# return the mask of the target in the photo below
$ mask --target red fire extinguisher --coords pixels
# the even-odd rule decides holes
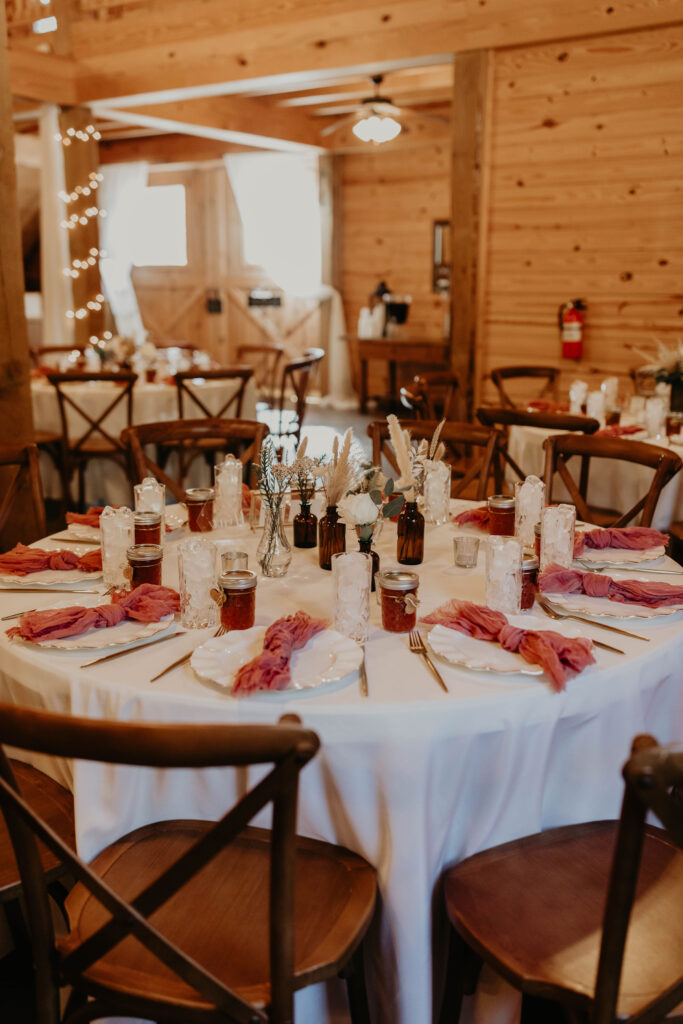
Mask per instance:
[[[562,345],[562,358],[579,360],[583,353],[583,332],[585,319],[586,303],[581,299],[574,299],[559,306],[558,315],[560,334]]]

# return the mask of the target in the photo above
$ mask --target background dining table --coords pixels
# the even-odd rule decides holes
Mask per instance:
[[[317,690],[263,694],[239,700],[197,676],[188,663],[152,683],[150,677],[210,636],[213,630],[192,631],[155,647],[87,669],[80,667],[99,652],[46,650],[0,636],[0,699],[33,707],[125,722],[271,722],[292,711],[321,736],[321,752],[301,775],[298,832],[351,848],[376,867],[381,897],[379,912],[369,934],[366,957],[374,1024],[428,1024],[438,1003],[444,968],[446,929],[438,881],[447,866],[488,847],[555,826],[618,816],[622,791],[621,770],[634,735],[647,730],[664,743],[683,738],[682,613],[619,623],[651,640],[616,638],[626,656],[597,650],[597,662],[556,694],[543,677],[485,673],[438,662],[449,691],[444,694],[420,659],[410,654],[407,636],[385,633],[380,627],[380,608],[373,600],[371,634],[365,650],[370,697],[362,697],[356,674]],[[160,772],[143,768],[52,761],[38,764],[74,790],[78,851],[88,859],[117,837],[148,822],[174,817],[216,819],[257,775],[234,770]],[[265,625],[300,608],[316,616],[332,611],[333,577],[317,566],[317,550],[297,550],[285,579],[258,578],[256,624]],[[456,526],[427,526],[424,562],[418,566],[420,610],[424,615],[452,597],[484,602],[484,551],[481,547],[476,569],[455,568],[452,546]],[[318,986],[297,994],[297,1024],[349,1021],[341,988]],[[72,600],[67,595],[3,594],[0,589],[0,614]],[[260,533],[246,527],[209,535],[220,546],[247,550],[252,568]],[[514,998],[497,1017],[479,995],[466,1010],[477,1024],[514,1020],[520,1006]],[[384,568],[395,564],[396,527],[387,523],[377,544]],[[171,538],[164,549],[164,583],[177,586],[177,541]],[[614,644],[615,636],[585,625],[584,634]],[[356,547],[354,533],[347,531],[348,549]],[[616,574],[647,577],[644,570]],[[456,502],[456,512],[472,503]]]
[[[133,390],[132,425],[178,419],[178,400],[176,384],[161,380],[150,383],[138,378]],[[107,460],[94,460],[88,467],[86,478],[86,500],[91,504],[121,505],[131,502],[130,483],[124,473]],[[34,426],[36,430],[57,433],[62,430],[57,396],[54,387],[43,377],[31,382],[31,390]],[[68,385],[76,403],[96,419],[111,399],[113,384],[88,382]],[[241,381],[205,380],[199,375],[190,385],[211,412],[220,410],[241,385]],[[44,492],[47,498],[61,498],[59,478],[53,463],[46,456],[41,456],[41,474]],[[124,399],[103,423],[109,433],[117,437],[126,426],[126,404]],[[254,379],[247,382],[243,399],[241,418],[256,419],[256,395]],[[72,407],[67,407],[67,421],[76,438],[88,427],[87,422]],[[204,414],[185,397],[186,418],[201,418]],[[191,479],[201,469],[199,465],[191,468],[188,486],[197,485],[202,481]]]

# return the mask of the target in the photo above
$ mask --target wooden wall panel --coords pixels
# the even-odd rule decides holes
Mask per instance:
[[[498,52],[494,80],[487,281],[480,353],[483,372],[497,365],[540,361],[562,367],[564,383],[592,369],[625,374],[640,361],[631,347],[652,347],[654,337],[672,340],[683,334],[683,116],[683,25],[634,33]],[[576,296],[588,300],[588,320],[582,363],[561,360],[557,323],[557,305]],[[483,392],[491,398],[490,384]]]

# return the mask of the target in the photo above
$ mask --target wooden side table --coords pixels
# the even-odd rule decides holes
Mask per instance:
[[[382,360],[388,363],[389,379],[389,397],[398,402],[397,363],[416,363],[432,369],[447,369],[449,354],[449,339],[425,339],[400,337],[390,338],[376,338],[368,339],[347,335],[343,337],[349,344],[351,364],[359,368],[360,386],[360,412],[364,414],[367,410],[368,390],[368,364],[370,360]]]

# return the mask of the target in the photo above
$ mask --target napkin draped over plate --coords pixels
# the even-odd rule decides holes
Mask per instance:
[[[592,642],[585,638],[570,638],[552,630],[528,630],[510,625],[504,614],[474,603],[451,599],[420,621],[429,624],[438,624],[484,641],[499,642],[504,649],[518,654],[527,662],[541,666],[550,679],[554,690],[558,692],[564,690],[567,678],[570,674],[579,672],[595,661]]]
[[[93,506],[89,508],[87,513],[83,514],[68,512],[66,514],[66,521],[67,525],[74,524],[95,528],[99,528],[100,524],[100,517],[105,507]]]
[[[468,509],[453,517],[453,522],[458,525],[471,525],[483,528],[487,528],[489,524],[489,512],[487,506],[481,506],[473,509]]]
[[[294,615],[290,615],[277,620],[265,632],[263,651],[249,662],[241,667],[236,675],[232,690],[233,695],[247,694],[259,690],[281,690],[286,688],[291,679],[290,662],[293,652],[304,647],[312,637],[328,627],[328,621],[313,618],[303,611],[297,611]]]
[[[601,550],[607,548],[613,548],[625,550],[644,550],[667,545],[668,536],[664,533],[649,527],[631,526],[632,527],[596,529],[578,534],[575,539],[574,552],[575,557],[581,555],[586,547]]]
[[[59,571],[68,571],[79,570],[85,572],[94,572],[102,570],[102,555],[100,549],[89,552],[82,556],[68,549],[61,549],[53,551],[30,547],[18,543],[12,550],[0,556],[0,572],[19,576],[23,576],[48,570]]]
[[[116,626],[125,619],[131,619],[146,623],[159,621],[166,616],[179,610],[179,594],[170,588],[148,584],[143,584],[130,592],[120,592],[112,594],[112,603],[91,608],[76,605],[65,608],[51,609],[28,613],[21,618],[19,625],[7,630],[7,636],[37,643],[46,640],[80,635],[90,630]]]
[[[583,572],[552,565],[539,576],[539,589],[544,593],[553,594],[584,594],[591,597],[605,598],[622,603],[633,603],[653,607],[683,604],[683,586],[657,582],[646,582],[634,580],[616,580],[604,574]]]

